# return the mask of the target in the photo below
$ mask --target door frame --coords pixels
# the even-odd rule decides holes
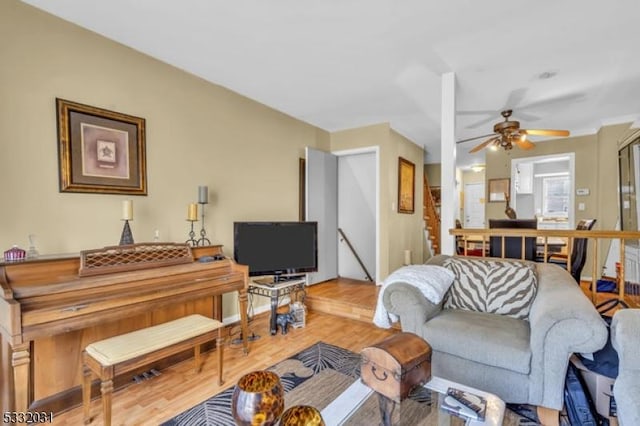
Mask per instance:
[[[567,152],[565,153],[560,153],[518,158],[511,159],[511,182],[512,182],[510,191],[511,195],[511,207],[516,209],[517,197],[515,186],[514,184],[517,172],[517,165],[521,163],[534,163],[553,160],[562,157],[569,157],[569,175],[571,180],[570,187],[570,197],[569,204],[571,207],[568,217],[568,229],[575,229],[575,218],[576,214],[575,197],[575,188],[576,184],[575,177],[575,152]]]
[[[375,239],[375,263],[376,261],[375,270],[376,281],[378,281],[380,276],[380,153],[379,146],[369,146],[371,147],[366,147],[333,151],[329,152],[338,157],[370,153],[374,153],[375,169],[375,231],[376,234]],[[338,186],[341,184],[338,181]]]

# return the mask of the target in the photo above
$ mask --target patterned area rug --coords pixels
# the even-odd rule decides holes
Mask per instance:
[[[296,355],[277,364],[268,369],[278,374],[285,389],[285,408],[299,404],[310,404],[321,410],[326,406],[360,376],[360,355],[339,347],[320,342],[304,350]],[[231,402],[234,386],[189,409],[163,424],[167,426],[193,426],[197,425],[216,426],[235,426],[231,413]],[[508,405],[503,425],[508,426],[532,426],[538,424],[535,410],[531,410],[529,406]],[[378,419],[377,400],[372,399],[370,408],[365,407],[359,420],[355,419],[349,424],[374,424]],[[409,404],[429,404],[431,392],[420,391],[411,395]]]

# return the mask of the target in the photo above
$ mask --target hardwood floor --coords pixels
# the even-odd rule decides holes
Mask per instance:
[[[266,368],[290,356],[319,341],[343,347],[356,352],[387,337],[397,331],[380,329],[364,318],[372,315],[375,304],[377,288],[374,284],[342,281],[331,285],[323,284],[311,287],[306,301],[316,303],[335,311],[348,308],[357,319],[342,317],[312,310],[308,312],[305,328],[290,329],[286,335],[278,334],[274,336],[269,335],[269,314],[257,315],[250,324],[250,331],[262,337],[250,343],[250,353],[245,357],[239,344],[226,344],[224,351],[224,385],[217,385],[215,352],[204,353],[204,364],[201,373],[194,374],[192,358],[163,370],[161,375],[138,384],[132,384],[114,392],[112,411],[112,424],[117,425],[155,425],[167,420],[226,388],[233,386],[242,375],[249,371]],[[82,408],[78,407],[54,416],[54,425],[78,425],[83,423]],[[92,425],[102,425],[101,401],[94,399],[91,406]],[[321,299],[340,293],[341,300],[333,305]],[[231,327],[228,342],[236,338],[240,327]],[[359,308],[359,301],[368,304]],[[360,314],[353,314],[359,309]]]
[[[205,361],[201,374],[193,373],[193,360],[189,359],[164,370],[161,376],[117,390],[113,399],[113,425],[155,425],[163,422],[226,388],[233,386],[242,375],[249,371],[266,368],[302,350],[318,341],[322,341],[349,349],[356,352],[387,337],[398,330],[381,330],[371,323],[379,287],[372,283],[345,279],[339,279],[308,287],[306,301],[308,312],[305,328],[291,329],[287,335],[278,334],[274,336],[269,335],[269,314],[256,315],[250,324],[250,331],[262,337],[250,343],[250,353],[246,357],[242,352],[241,345],[228,343],[238,336],[239,326],[230,327],[224,357],[224,374],[225,384],[217,386],[215,351],[204,354]],[[78,407],[69,411],[55,415],[54,425],[77,425],[82,423],[82,408]],[[102,425],[100,400],[93,400],[92,405],[93,425]],[[583,284],[586,293],[589,287]]]
[[[379,286],[372,282],[341,278],[310,286],[307,290],[307,295],[305,303],[311,311],[327,313],[361,321],[372,322],[374,311],[376,305]]]

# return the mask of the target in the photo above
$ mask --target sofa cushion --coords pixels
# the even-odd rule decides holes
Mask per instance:
[[[524,374],[529,374],[531,359],[529,322],[505,316],[454,309],[444,309],[440,314],[424,324],[424,337],[434,350],[467,359],[486,365],[502,368]]]
[[[443,266],[452,270],[455,276],[454,281],[445,299],[444,307],[499,314],[521,319],[527,319],[531,304],[535,297],[537,286],[535,267],[532,263],[515,260],[495,259],[476,259],[452,257],[444,261]]]

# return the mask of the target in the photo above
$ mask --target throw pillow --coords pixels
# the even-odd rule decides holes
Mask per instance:
[[[534,264],[517,260],[475,259],[451,257],[443,262],[443,266],[451,270],[455,276],[453,283],[445,298],[444,307],[499,314],[521,319],[528,319],[529,311],[537,290],[537,280]]]

